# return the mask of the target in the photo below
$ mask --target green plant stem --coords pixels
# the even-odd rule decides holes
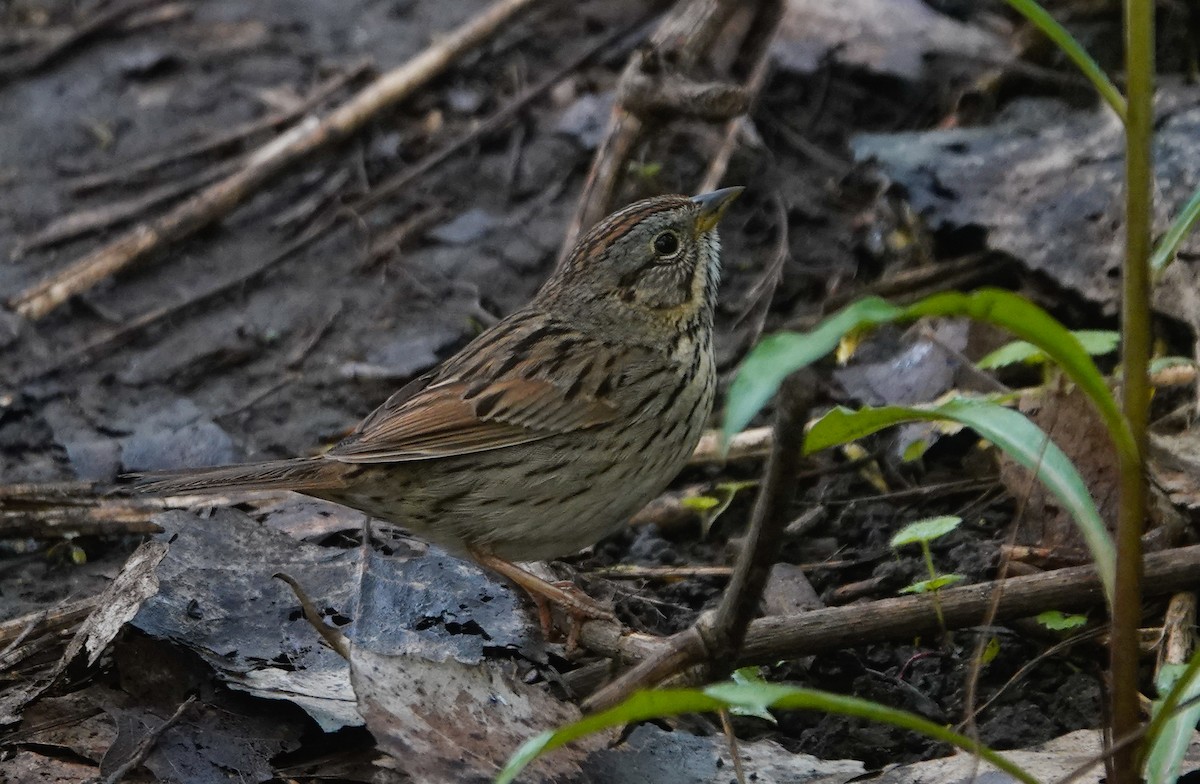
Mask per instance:
[[[922,540],[920,544],[922,549],[925,563],[930,580],[935,580],[938,576],[932,560],[931,548],[928,540]],[[941,589],[935,588],[931,595],[934,607],[943,636],[947,633],[946,625],[939,596]]]
[[[1035,0],[1007,0],[1008,4],[1022,15],[1056,44],[1076,65],[1084,75],[1091,82],[1102,98],[1112,109],[1123,122],[1127,121],[1127,104],[1120,92],[1082,45]]]
[[[1154,0],[1125,0],[1126,65],[1128,100],[1126,123],[1126,255],[1123,280],[1122,326],[1123,410],[1137,448],[1137,456],[1120,454],[1120,499],[1117,524],[1116,597],[1113,610],[1110,655],[1112,737],[1117,741],[1140,730],[1138,693],[1139,679],[1138,629],[1141,615],[1142,565],[1141,539],[1146,507],[1146,490],[1141,456],[1145,454],[1150,391],[1148,374],[1151,344],[1149,307],[1153,166]],[[1138,783],[1143,744],[1136,743],[1117,751],[1113,759],[1114,784]]]

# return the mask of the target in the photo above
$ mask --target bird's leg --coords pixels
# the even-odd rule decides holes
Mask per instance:
[[[538,609],[544,635],[549,638],[553,629],[549,605],[558,605],[571,617],[571,626],[568,635],[568,650],[575,649],[579,630],[586,620],[598,620],[617,621],[612,612],[588,596],[571,582],[548,582],[511,562],[473,549],[468,552],[480,564],[505,577],[520,587],[531,597]]]

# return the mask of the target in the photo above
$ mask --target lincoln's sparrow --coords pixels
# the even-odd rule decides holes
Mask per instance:
[[[715,379],[711,342],[714,304],[719,278],[718,219],[742,188],[730,188],[695,197],[665,196],[640,201],[614,213],[586,234],[530,303],[487,330],[442,365],[401,389],[370,415],[346,439],[318,457],[220,467],[144,477],[140,489],[160,494],[233,488],[293,490],[349,506],[403,526],[426,539],[469,554],[535,593],[563,604],[577,614],[594,615],[594,607],[508,563],[558,557],[578,551],[620,528],[629,516],[658,494],[684,465],[698,441],[713,404]]]

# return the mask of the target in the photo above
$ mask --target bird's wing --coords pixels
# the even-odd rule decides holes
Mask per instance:
[[[350,463],[398,462],[466,454],[516,445],[613,421],[617,410],[605,397],[614,384],[605,377],[614,370],[611,350],[564,331],[546,332],[545,326],[527,325],[516,328],[500,324],[484,339],[478,339],[438,370],[404,387],[364,420],[353,433],[326,454],[327,458]],[[557,346],[558,352],[547,356],[546,347]]]

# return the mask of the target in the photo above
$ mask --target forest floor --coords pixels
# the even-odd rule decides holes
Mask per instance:
[[[0,766],[11,781],[80,782],[132,765],[124,781],[483,781],[522,739],[565,719],[521,690],[564,683],[597,657],[542,640],[535,611],[504,583],[381,524],[364,547],[362,515],[295,496],[228,497],[229,511],[197,497],[153,509],[100,494],[121,473],[316,454],[390,395],[529,299],[552,269],[610,116],[620,71],[659,18],[636,0],[536,1],[403,100],[374,114],[344,141],[307,154],[213,221],[35,315],[20,306],[41,282],[250,164],[253,152],[481,14],[485,0],[109,2],[15,0],[0,8],[0,299],[0,549]],[[718,316],[722,391],[762,326],[746,316],[781,260],[764,329],[802,328],[868,292],[904,301],[945,288],[1004,287],[1026,294],[1075,329],[1115,329],[1121,156],[1118,127],[1081,79],[998,3],[871,0],[834,4],[792,1],[773,44],[768,75],[744,122],[722,184],[748,186],[722,225],[725,267]],[[888,598],[929,574],[919,548],[892,549],[892,534],[920,518],[955,514],[963,525],[931,545],[938,572],[991,581],[1013,542],[1059,557],[1018,563],[1009,575],[1086,562],[1062,510],[971,434],[905,430],[865,439],[863,452],[821,454],[806,460],[781,556],[763,603],[772,616]],[[797,656],[760,669],[765,679],[866,697],[954,726],[971,714],[982,742],[1022,750],[1103,723],[1105,651],[1094,632],[1104,608],[1096,606],[1075,641],[1026,619]],[[655,636],[681,631],[718,603],[750,515],[764,454],[690,466],[674,484],[670,507],[566,562],[590,594],[612,600],[622,625]],[[855,719],[797,711],[734,721],[757,781],[846,781],[865,772],[946,755],[949,749],[917,735]],[[822,404],[927,402],[948,391],[986,388],[972,362],[1005,341],[995,333],[948,321],[880,332],[845,366],[822,365]],[[279,572],[288,572],[367,655],[411,658],[404,676],[453,701],[444,684],[483,668],[529,702],[511,737],[477,742],[460,717],[394,719],[405,695],[380,687],[361,658],[350,671],[307,624]],[[547,781],[731,781],[728,747],[715,717],[647,725],[613,748],[590,747],[529,774]],[[1162,37],[1161,196],[1169,215],[1200,178],[1200,90],[1183,78],[1195,56],[1165,21]],[[667,116],[630,158],[617,200],[696,190],[726,126]],[[1076,459],[1106,512],[1112,469],[1070,401],[1048,402],[1034,417]],[[1112,71],[1119,66],[1119,9],[1072,12],[1082,2],[1050,4]],[[1190,355],[1195,309],[1179,283],[1156,302],[1166,353]],[[65,660],[63,648],[121,574],[135,599]],[[462,137],[453,154],[384,194],[380,188]],[[1163,388],[1155,402],[1160,415],[1187,401],[1187,387]],[[1008,388],[1040,385],[1040,369],[1005,370]],[[801,754],[848,764],[801,774]],[[503,695],[477,720],[510,723]],[[1190,487],[1174,487],[1176,506],[1190,522]],[[679,497],[731,500],[719,514]],[[448,774],[466,748],[479,764]],[[914,439],[927,445],[918,460],[902,459]],[[1186,243],[1179,267],[1189,269],[1197,247]],[[485,124],[520,98],[508,120]],[[172,727],[162,722],[194,696]],[[523,92],[558,75],[530,100]]]

